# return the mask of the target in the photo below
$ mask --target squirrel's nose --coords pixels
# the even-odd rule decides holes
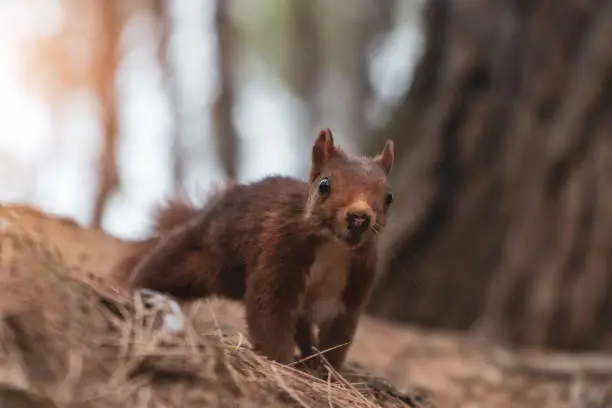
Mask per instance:
[[[371,220],[370,216],[364,212],[353,212],[347,214],[347,223],[349,231],[354,234],[361,234],[366,231],[369,227]]]

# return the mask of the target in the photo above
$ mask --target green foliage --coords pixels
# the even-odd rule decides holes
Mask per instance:
[[[238,39],[238,49],[244,55],[255,55],[260,58],[273,75],[277,76],[286,87],[295,92],[301,69],[295,65],[305,58],[297,58],[299,53],[307,53],[306,58],[319,58],[321,64],[338,68],[349,62],[351,50],[350,43],[355,40],[355,36],[359,29],[359,21],[354,18],[357,13],[346,9],[346,4],[327,1],[310,0],[315,11],[312,23],[314,33],[318,38],[314,43],[314,49],[302,43],[295,29],[296,12],[303,12],[308,7],[297,7],[289,1],[283,0],[236,0],[233,13]]]
[[[286,74],[290,60],[291,41],[290,34],[290,4],[285,0],[236,0],[233,13],[238,43],[238,51],[245,55],[252,54],[259,56],[273,74],[278,75],[283,81],[287,82]]]

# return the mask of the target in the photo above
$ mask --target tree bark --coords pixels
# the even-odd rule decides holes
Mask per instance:
[[[119,186],[119,179],[117,158],[118,120],[116,85],[116,75],[118,67],[119,53],[118,46],[122,24],[120,5],[118,0],[106,0],[100,7],[103,33],[101,31],[97,52],[98,61],[96,65],[95,90],[100,106],[100,113],[103,131],[103,150],[98,164],[99,184],[94,206],[94,211],[92,224],[94,228],[101,228],[104,213],[110,196]]]
[[[575,350],[611,347],[612,319],[612,209],[607,200],[612,194],[612,87],[612,3],[595,0],[542,0],[522,1],[498,0],[431,0],[425,14],[426,47],[410,89],[387,128],[375,138],[376,148],[388,137],[394,139],[399,160],[392,183],[397,193],[383,249],[382,274],[368,308],[373,314],[429,326],[466,330],[474,327],[514,345],[526,344]]]

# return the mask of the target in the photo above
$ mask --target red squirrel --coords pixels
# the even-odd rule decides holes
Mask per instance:
[[[351,157],[335,145],[331,131],[326,129],[320,131],[312,147],[309,182],[282,176],[270,176],[249,184],[235,184],[215,193],[201,209],[176,199],[160,211],[157,220],[158,236],[138,243],[133,253],[122,264],[131,288],[147,288],[188,300],[214,295],[244,302],[250,340],[256,350],[270,359],[283,364],[292,363],[296,343],[303,358],[313,356],[315,346],[335,369],[341,368],[356,330],[359,317],[370,295],[374,280],[377,256],[376,241],[385,224],[387,212],[394,198],[387,179],[394,162],[394,143],[388,139],[381,153],[373,157]],[[319,327],[318,340],[314,335],[313,324]]]

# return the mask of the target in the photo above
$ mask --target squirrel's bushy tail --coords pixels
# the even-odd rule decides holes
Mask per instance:
[[[178,298],[186,300],[204,297],[210,294],[210,282],[211,276],[204,271],[207,261],[202,251],[198,249],[207,219],[208,208],[212,204],[210,199],[206,208],[198,208],[187,200],[181,199],[173,199],[157,212],[155,226],[156,236],[145,240],[133,243],[133,249],[119,265],[119,273],[130,288],[135,289],[145,288],[172,295]],[[219,191],[216,196],[220,195]]]

